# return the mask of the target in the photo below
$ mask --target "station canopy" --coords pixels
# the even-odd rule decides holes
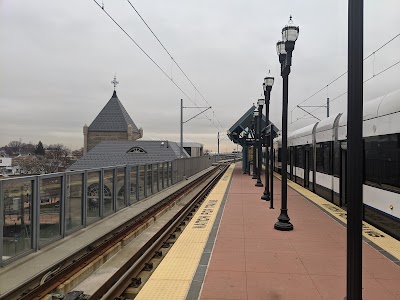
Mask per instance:
[[[227,134],[231,141],[232,141],[236,144],[243,145],[255,139],[253,133],[254,132],[253,125],[253,113],[256,108],[255,106],[251,106],[251,108],[240,118],[238,120],[228,131]],[[279,130],[273,123],[269,122],[267,125],[266,116],[262,113],[262,122],[261,126],[262,130],[262,133],[270,134],[272,127],[272,133],[275,138],[278,134]]]

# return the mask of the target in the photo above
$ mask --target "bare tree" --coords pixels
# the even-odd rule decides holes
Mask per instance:
[[[46,150],[45,158],[48,160],[48,164],[50,165],[52,169],[54,168],[58,169],[56,170],[51,172],[55,172],[59,170],[60,169],[64,170],[63,169],[67,168],[70,164],[70,157],[71,151],[69,148],[62,144],[52,144],[54,145],[49,145]]]
[[[19,156],[13,159],[12,161],[12,165],[15,166],[19,167],[21,173],[36,174],[40,174],[44,172],[41,167],[41,163],[39,161],[36,157],[31,155],[27,156]]]
[[[21,143],[20,148],[20,152],[30,153],[34,153],[34,151],[36,147],[36,146],[31,143]]]
[[[12,141],[8,143],[8,147],[15,153],[19,153],[22,142],[20,141]]]
[[[72,151],[72,155],[78,159],[80,159],[83,155],[83,147],[77,150]]]

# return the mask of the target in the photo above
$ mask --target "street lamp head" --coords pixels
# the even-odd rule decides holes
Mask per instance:
[[[278,56],[285,55],[286,55],[285,42],[281,41],[278,41],[276,45],[276,48]]]
[[[264,80],[264,86],[267,87],[272,87],[274,83],[274,77],[267,76],[269,77],[265,77]]]
[[[259,98],[257,102],[258,106],[263,106],[265,102],[266,101],[262,98],[260,98],[260,100]]]
[[[299,27],[294,25],[293,23],[292,16],[290,16],[290,19],[288,23],[282,30],[282,40],[285,42],[296,42],[297,38],[298,40],[299,32]]]
[[[253,111],[253,116],[256,117],[258,117],[259,112],[257,108]]]

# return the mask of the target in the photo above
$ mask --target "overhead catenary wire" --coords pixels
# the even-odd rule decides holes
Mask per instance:
[[[178,68],[193,87],[206,103],[211,106],[211,105],[199,90],[193,82],[185,72],[179,64],[161,41],[142,16],[130,0],[127,0],[127,1],[145,25],[156,39],[161,46],[165,51],[172,61]],[[211,109],[217,120],[222,130],[224,130],[224,129],[221,123],[217,117],[213,108],[211,108]]]
[[[400,60],[382,70],[376,74],[374,74],[370,77],[367,79],[362,82],[365,83],[389,70],[390,69],[399,64],[400,64]],[[296,122],[313,113],[321,108],[326,107],[324,106],[319,106],[314,110],[309,113],[308,113],[297,119],[290,124],[292,124]],[[329,100],[329,104],[330,103],[338,99],[347,94],[347,90],[339,95]]]
[[[292,110],[292,111],[297,108],[297,106],[307,101],[322,91],[330,85],[332,84],[341,78],[349,72],[347,71],[346,71],[324,86],[315,92],[310,96],[306,98],[295,106]],[[399,33],[393,37],[378,48],[375,50],[370,54],[363,59],[363,62],[372,56],[373,56],[382,49],[393,41],[400,36],[400,33]]]
[[[185,95],[187,99],[191,102],[197,107],[195,103],[191,98],[167,73],[146,51],[138,44],[135,40],[118,22],[104,9],[104,4],[103,6],[99,4],[96,0],[93,0],[100,9],[118,26],[125,34],[141,51],[167,78],[181,91],[183,95]],[[208,120],[213,124],[216,129],[220,130],[216,124],[204,113],[203,114],[207,120]],[[221,127],[223,130],[222,126]]]

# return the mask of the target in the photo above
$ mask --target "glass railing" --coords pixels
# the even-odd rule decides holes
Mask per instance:
[[[209,155],[200,157],[187,158],[166,162],[133,166],[122,166],[30,176],[0,179],[0,266],[4,265],[64,237],[117,211],[122,209],[210,167],[217,159]]]

